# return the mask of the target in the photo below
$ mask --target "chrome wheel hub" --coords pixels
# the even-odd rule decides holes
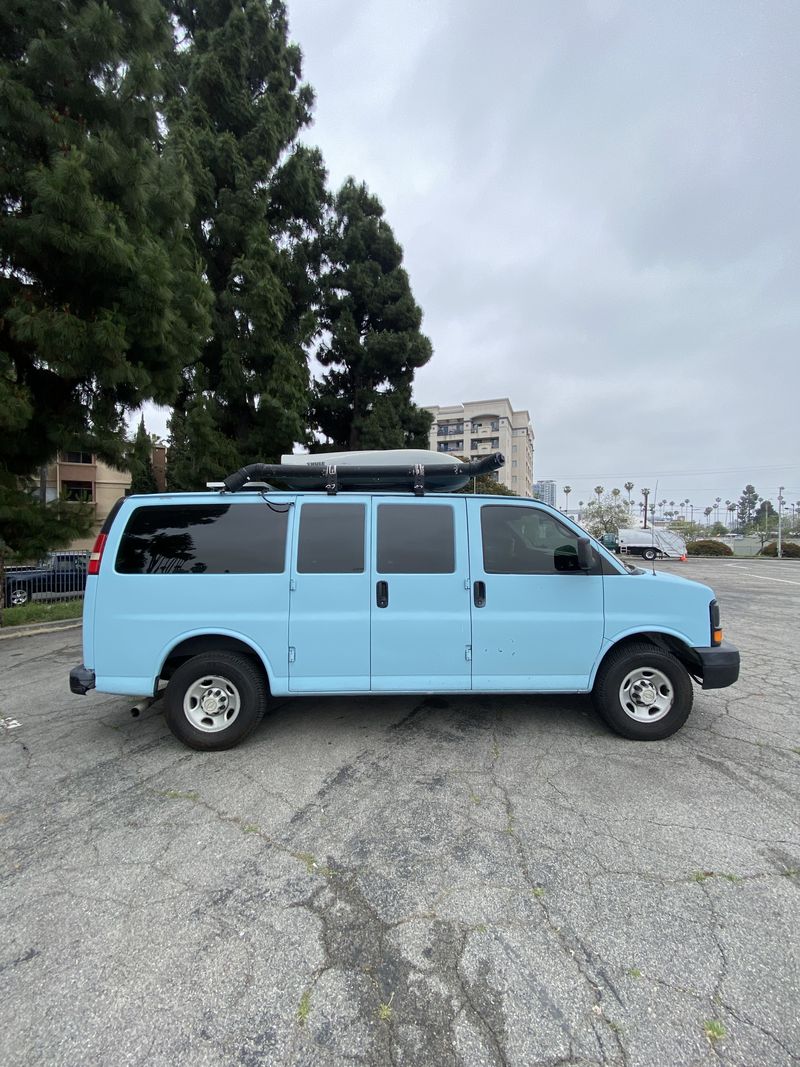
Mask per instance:
[[[673,704],[675,695],[673,686],[668,676],[658,669],[646,667],[637,667],[626,675],[620,687],[619,696],[621,706],[627,716],[638,722],[652,723],[660,720],[669,712]]]
[[[195,728],[204,732],[218,732],[230,726],[238,717],[241,707],[241,700],[236,686],[227,678],[220,676],[205,676],[197,680],[188,687],[184,697],[183,708],[186,718]]]

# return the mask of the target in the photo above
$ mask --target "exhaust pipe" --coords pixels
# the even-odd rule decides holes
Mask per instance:
[[[130,708],[130,712],[133,718],[139,717],[141,713],[147,710],[154,701],[154,698],[144,698]]]

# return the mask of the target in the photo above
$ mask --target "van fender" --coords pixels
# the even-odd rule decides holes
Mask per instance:
[[[229,638],[247,646],[257,655],[265,670],[270,690],[274,694],[275,686],[276,671],[270,658],[263,649],[250,638],[239,632],[223,628],[205,629],[198,629],[183,632],[168,644],[163,647],[159,656],[159,668],[153,683],[154,696],[158,689],[158,683],[165,664],[174,651],[183,643],[194,638],[212,637],[222,637]]]
[[[692,643],[685,633],[666,627],[651,627],[646,630],[631,628],[616,635],[612,642],[605,639],[594,665],[589,678],[589,689],[593,688],[597,674],[603,662],[610,652],[621,644],[637,638],[657,645],[679,655],[683,662],[692,662]],[[676,648],[676,644],[681,646],[680,650]],[[681,650],[685,655],[680,655]]]

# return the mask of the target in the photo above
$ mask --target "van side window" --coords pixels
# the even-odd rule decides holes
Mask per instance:
[[[284,571],[288,510],[279,510],[258,504],[222,505],[212,504],[139,507],[132,513],[122,537],[116,559],[116,571],[126,574],[234,574],[279,573]]]
[[[453,508],[446,505],[380,504],[377,510],[377,572],[384,574],[418,574],[451,573],[455,571],[454,520]]]
[[[365,568],[365,504],[310,504],[306,503],[301,507],[297,557],[297,573],[363,573]]]
[[[503,505],[488,505],[481,508],[481,525],[483,549],[483,562],[485,573],[508,574],[552,574],[579,570],[577,550],[578,535],[566,527],[553,516],[538,509]]]

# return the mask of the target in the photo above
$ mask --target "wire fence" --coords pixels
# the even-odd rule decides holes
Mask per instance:
[[[83,599],[86,582],[89,550],[58,550],[50,553],[42,559],[27,564],[5,565],[2,575],[3,605],[5,609],[3,622],[7,625],[12,624],[12,616],[17,609],[26,608],[35,603],[49,603],[54,604],[72,602]]]

